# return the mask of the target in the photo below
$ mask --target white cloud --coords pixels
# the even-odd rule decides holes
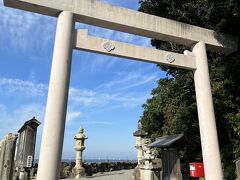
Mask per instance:
[[[96,99],[93,97],[97,97],[101,96],[102,98],[109,99],[114,99],[119,96],[121,96],[122,90],[126,90],[147,84],[153,82],[157,81],[159,79],[159,75],[157,73],[151,74],[145,74],[137,73],[129,72],[131,73],[127,73],[117,74],[116,78],[113,78],[113,80],[107,82],[100,85],[94,89],[89,90],[87,89],[79,89],[71,87],[69,93],[69,95],[75,97],[73,98],[84,105],[88,106],[89,104],[96,103]],[[38,88],[41,93],[43,90],[47,90],[47,86],[43,84],[35,84],[31,82],[27,81],[27,82],[19,80],[7,80],[15,82],[13,81],[19,82],[20,83],[16,83],[17,87],[12,88],[15,89],[28,89],[34,86]],[[109,90],[112,92],[119,92],[117,93],[112,93],[110,94],[105,91]],[[22,84],[24,84],[28,87],[21,87]],[[38,94],[38,90],[36,92],[32,94]],[[1,78],[0,80],[0,85],[1,83]],[[20,87],[18,87],[19,84]]]
[[[67,124],[77,121],[75,120],[80,120],[81,124],[90,125],[112,125],[107,121],[86,121],[87,117],[92,110],[97,111],[102,111],[113,108],[131,108],[140,107],[145,102],[148,97],[148,92],[141,91],[137,90],[129,92],[124,90],[133,87],[144,85],[156,77],[155,76],[147,78],[141,74],[130,73],[125,76],[116,77],[116,79],[106,83],[95,89],[83,89],[70,87],[69,94],[69,103],[67,117]],[[16,132],[22,125],[26,121],[34,116],[41,121],[43,121],[45,109],[45,98],[47,94],[48,85],[41,83],[29,81],[25,81],[20,79],[4,78],[0,78],[0,95],[1,99],[0,104],[0,129],[4,129],[0,133],[0,137],[10,132]],[[17,101],[13,103],[8,104],[8,98],[14,99],[18,97]],[[31,101],[26,101],[27,97],[32,97]]]
[[[156,73],[152,74],[145,74],[145,75],[141,73],[129,72],[131,73],[118,74],[117,78],[114,79],[109,82],[102,84],[96,88],[100,90],[105,89],[103,90],[109,89],[113,91],[121,91],[140,86],[148,83],[157,81],[159,78],[157,74]]]
[[[12,104],[10,104],[2,99],[0,102],[0,129],[2,129],[0,133],[0,137],[10,132],[16,132],[22,126],[25,121],[30,119],[34,116],[43,123],[44,118],[45,106],[45,102],[42,97],[43,96],[45,97],[47,93],[47,85],[45,84],[17,79],[5,78],[0,78],[0,96],[15,99],[16,96],[20,96],[18,100]],[[69,93],[69,103],[67,115],[67,124],[74,122],[78,120],[80,121],[82,125],[110,125],[113,123],[106,121],[93,121],[85,120],[89,118],[83,116],[84,113],[91,113],[91,108],[99,111],[109,108],[115,107],[120,108],[125,107],[130,108],[139,106],[144,103],[147,97],[147,92],[144,96],[143,93],[135,92],[131,93],[117,92],[114,93],[100,92],[97,90],[91,89],[93,90],[75,88],[71,87]],[[25,101],[26,97],[36,97],[37,99],[32,99],[29,103]],[[118,84],[114,84],[108,83],[113,87],[118,86]],[[136,78],[126,78],[125,81],[128,82],[128,80],[134,79]],[[39,132],[41,135],[41,125]],[[41,98],[37,98],[40,96]]]
[[[33,70],[31,70],[29,76],[30,81],[35,82],[36,80],[36,72]]]
[[[118,104],[116,105],[127,107],[127,106],[132,107],[139,106],[144,103],[147,98],[148,93],[141,91],[134,91],[130,93],[124,91],[131,88],[138,87],[144,85],[153,81],[157,80],[157,76],[154,75],[150,76],[139,74],[130,73],[126,75],[118,77],[106,83],[101,85],[95,89],[82,89],[70,87],[69,94],[69,101],[71,108],[71,112],[75,112],[69,117],[70,121],[81,114],[77,114],[75,108],[82,107],[88,108],[89,107],[105,107],[113,103]],[[17,96],[21,98],[28,97],[46,97],[47,95],[48,85],[40,83],[22,80],[18,79],[4,78],[0,78],[0,90],[1,96],[11,97],[15,97]],[[42,98],[37,101],[43,101]]]
[[[106,121],[85,121],[80,123],[83,125],[112,125],[113,123]]]
[[[4,112],[5,110],[5,105],[1,104],[0,105],[0,113]]]
[[[20,50],[18,51],[30,52],[35,49],[38,49],[38,51],[45,52],[50,45],[54,38],[55,34],[56,22],[56,18],[41,15],[34,13],[10,8],[3,6],[2,1],[0,1],[0,27],[1,29],[0,34],[0,38],[1,42],[9,42],[1,47],[4,48],[11,48],[15,51]],[[93,26],[82,24],[77,23],[76,28],[84,28],[88,29],[90,34],[97,36],[115,40],[120,41],[151,47],[150,43],[150,39],[126,33],[119,32],[111,30]]]
[[[35,116],[35,117],[40,120],[38,121],[43,121],[44,114],[45,110],[45,106],[43,104],[35,103],[30,103],[32,104],[28,104],[20,106],[13,114],[22,120],[26,120]]]
[[[16,133],[24,123],[26,121],[30,119],[34,116],[41,122],[43,121],[44,107],[44,105],[35,103],[31,103],[29,104],[25,104],[20,106],[14,110],[12,111],[5,105],[4,104],[0,104],[0,126],[2,130],[0,133],[0,137],[5,135],[6,134],[11,132]]]
[[[141,79],[138,81],[134,83],[127,85],[123,87],[120,87],[119,90],[124,90],[140,86],[146,84],[150,82],[154,82],[157,81],[158,77],[157,79],[157,76],[153,75],[149,76],[143,76],[142,79]]]
[[[95,91],[95,92],[91,94],[92,90],[88,93],[81,93],[85,91],[83,91],[79,89],[75,89],[74,91],[75,92],[70,95],[70,99],[69,100],[72,104],[72,106],[86,107],[90,108],[91,107],[97,108],[95,107],[101,108],[109,106],[113,104],[118,104],[118,107],[129,107],[133,108],[134,107],[141,106],[149,96],[148,97],[148,93],[144,92],[126,93],[122,92],[112,93],[104,93]]]
[[[82,114],[82,112],[69,112],[67,113],[66,122],[68,123],[79,119],[79,118]]]
[[[96,104],[97,102],[95,98],[96,96],[96,92],[95,92],[91,90],[82,89],[72,88],[72,86],[69,90],[69,97],[70,101],[74,103],[75,104],[79,104],[85,106],[89,106],[93,104]]]
[[[45,95],[47,90],[47,86],[45,84],[30,82],[32,81],[25,81],[18,79],[4,78],[0,78],[0,92],[3,94],[12,95],[16,93],[19,94],[24,94],[28,96],[43,96]]]
[[[1,28],[0,34],[0,38],[1,42],[9,42],[4,44],[1,48],[6,49],[13,49],[13,51],[30,52],[35,49],[37,49],[42,53],[46,52],[46,46],[53,40],[55,27],[55,22],[53,18],[43,16],[38,14],[5,7],[0,3],[0,30]]]

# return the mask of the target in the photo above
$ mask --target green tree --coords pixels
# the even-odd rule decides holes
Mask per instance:
[[[196,148],[186,148],[182,153],[183,162],[186,164],[190,161],[201,159],[201,153],[197,113],[195,92],[192,72],[164,66],[159,66],[160,69],[167,72],[167,77],[158,81],[158,87],[152,90],[152,95],[143,106],[144,110],[141,120],[144,128],[148,131],[150,137],[155,138],[160,135],[183,133],[186,135],[197,145]],[[234,171],[235,169],[233,161],[240,156],[240,93],[240,50],[230,55],[224,56],[221,54],[208,52],[208,57],[212,90],[218,131],[221,154],[224,165],[224,170],[226,174],[226,179],[234,179],[235,174]],[[140,6],[139,11],[175,20],[234,35],[240,37],[240,0],[140,0]],[[182,52],[189,47],[180,46],[174,43],[153,39],[151,44],[158,49],[162,49],[177,52]]]

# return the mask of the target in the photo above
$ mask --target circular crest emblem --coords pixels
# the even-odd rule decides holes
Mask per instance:
[[[165,56],[165,60],[169,62],[169,63],[173,63],[176,59],[176,57],[172,54],[168,54]]]
[[[109,52],[113,51],[115,48],[115,46],[109,41],[103,43],[103,48]]]

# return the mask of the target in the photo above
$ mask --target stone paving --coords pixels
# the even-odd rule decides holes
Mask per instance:
[[[95,174],[94,176],[83,178],[78,179],[80,180],[87,180],[91,179],[102,180],[131,180],[132,174],[134,170],[119,170],[121,171],[117,171],[105,173],[101,173]],[[64,179],[67,180],[75,180],[73,179]]]

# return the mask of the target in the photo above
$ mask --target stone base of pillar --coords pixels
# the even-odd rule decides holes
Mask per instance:
[[[133,174],[132,175],[132,180],[141,180],[141,178],[139,166],[137,166],[134,170]]]
[[[137,166],[134,170],[132,177],[132,180],[161,180],[161,173],[162,172],[153,170],[147,169],[141,169],[138,167]]]
[[[28,173],[24,171],[20,171],[19,176],[19,180],[28,180],[29,178],[28,177]]]
[[[236,180],[240,180],[240,158],[239,158],[235,161],[236,167],[236,176],[237,174]]]
[[[73,168],[73,176],[77,179],[81,177],[85,177],[86,175],[86,173],[85,168],[82,167],[78,168],[80,167],[76,168]]]
[[[157,180],[159,179],[154,179],[154,171],[146,169],[141,169],[140,172],[141,176],[141,180]]]
[[[135,168],[134,172],[133,173],[132,179],[135,180],[161,180],[161,171],[159,170],[144,169],[140,168]]]

